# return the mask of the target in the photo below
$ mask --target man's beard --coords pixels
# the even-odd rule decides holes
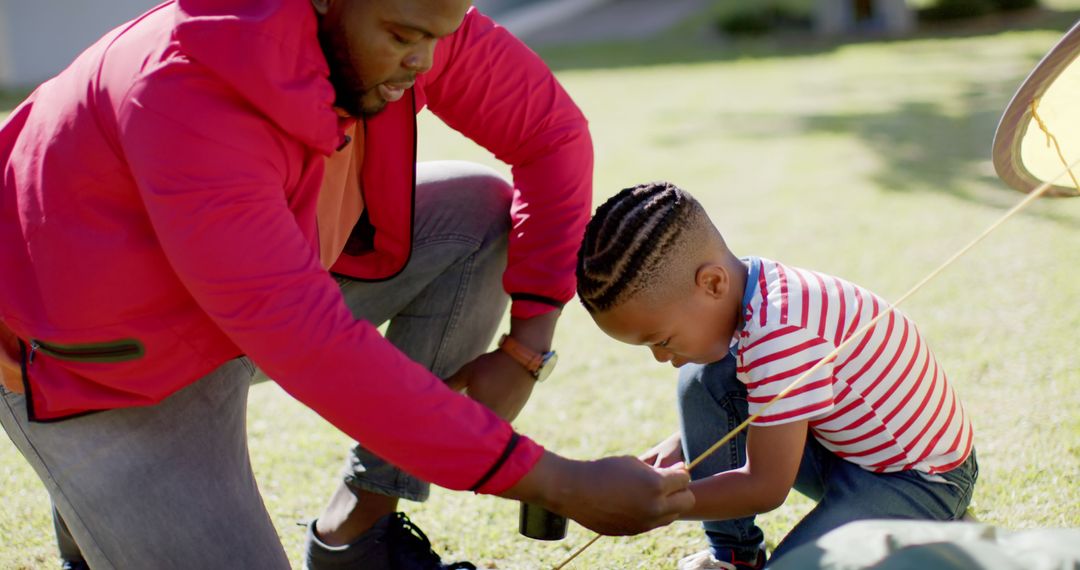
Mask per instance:
[[[381,106],[375,109],[364,109],[362,100],[369,90],[365,89],[364,85],[352,63],[344,37],[344,32],[339,28],[329,29],[320,18],[320,24],[318,28],[318,39],[330,71],[329,80],[335,92],[335,107],[343,110],[351,116],[356,117],[374,114],[381,110]]]

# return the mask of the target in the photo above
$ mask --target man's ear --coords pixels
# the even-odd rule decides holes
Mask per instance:
[[[325,16],[329,10],[331,4],[333,0],[310,0],[313,6],[317,13],[321,16]]]
[[[702,266],[698,269],[695,280],[697,286],[712,298],[719,299],[726,296],[731,286],[730,275],[726,268],[721,265],[709,263]]]

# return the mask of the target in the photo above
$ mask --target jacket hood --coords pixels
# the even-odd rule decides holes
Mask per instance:
[[[182,51],[195,61],[207,68],[288,134],[325,154],[330,154],[338,145],[341,134],[336,113],[333,108],[334,92],[328,78],[329,68],[318,41],[316,15],[308,0],[177,0],[176,38]]]

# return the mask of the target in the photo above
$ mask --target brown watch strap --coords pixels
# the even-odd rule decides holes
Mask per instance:
[[[543,362],[543,354],[534,351],[526,347],[507,334],[505,334],[499,339],[498,347],[509,355],[533,375],[537,374]]]

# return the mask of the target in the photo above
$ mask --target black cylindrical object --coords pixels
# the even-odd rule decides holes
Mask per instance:
[[[565,538],[569,519],[536,505],[522,502],[520,507],[519,526],[519,533],[532,539],[553,541]]]

